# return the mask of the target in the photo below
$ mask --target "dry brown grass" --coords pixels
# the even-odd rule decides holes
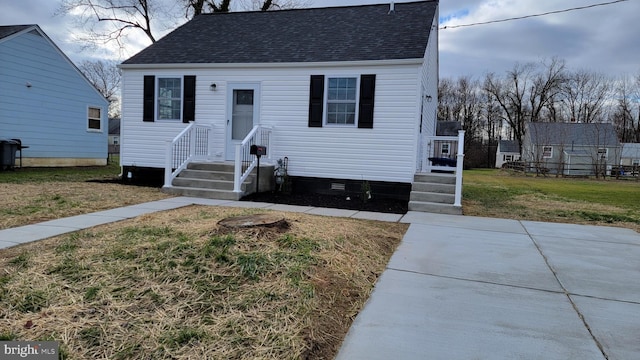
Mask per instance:
[[[601,226],[612,226],[628,228],[640,233],[640,224],[628,221],[611,221],[619,217],[624,218],[628,217],[628,209],[616,206],[578,201],[557,200],[550,197],[538,194],[525,194],[514,196],[509,203],[509,207],[496,207],[488,208],[474,201],[467,200],[463,202],[465,216],[478,216],[533,221],[568,223]],[[609,218],[600,220],[580,217],[572,215],[576,212],[599,214],[608,214]]]
[[[4,250],[0,254],[0,336],[22,340],[53,339],[61,341],[64,352],[72,359],[99,358],[124,359],[301,359],[333,359],[348,328],[368,297],[372,287],[407,228],[402,224],[314,216],[303,214],[279,213],[289,224],[288,228],[249,229],[230,232],[217,224],[219,220],[232,215],[244,215],[265,211],[230,208],[193,206],[142,217]]]
[[[0,183],[0,229],[4,229],[19,226],[55,219],[83,214],[156,200],[170,197],[156,188],[129,186],[118,184],[82,182],[46,182],[44,183]]]

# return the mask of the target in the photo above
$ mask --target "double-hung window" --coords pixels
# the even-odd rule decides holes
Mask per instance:
[[[182,88],[182,78],[158,78],[157,93],[157,120],[181,120]]]
[[[87,129],[90,131],[100,131],[102,130],[101,123],[102,123],[101,118],[101,108],[95,107],[89,107],[88,110],[88,118]]]
[[[551,146],[543,146],[543,150],[542,152],[543,158],[552,158],[553,156],[553,147]]]
[[[358,77],[329,77],[327,83],[327,102],[326,123],[333,125],[355,125],[356,121],[357,109]]]
[[[143,121],[148,122],[152,122],[158,120],[163,120],[182,121],[184,124],[195,120],[196,80],[196,76],[190,75],[186,75],[182,77],[172,76],[158,77],[151,75],[144,75],[143,102]]]
[[[340,126],[368,129],[373,129],[376,79],[376,74],[363,74],[354,76],[337,76],[311,75],[310,80],[309,105],[309,127]]]

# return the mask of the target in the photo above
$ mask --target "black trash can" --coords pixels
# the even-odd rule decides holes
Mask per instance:
[[[0,140],[0,170],[13,169],[15,165],[16,152],[17,152],[19,145],[17,141],[11,140]]]

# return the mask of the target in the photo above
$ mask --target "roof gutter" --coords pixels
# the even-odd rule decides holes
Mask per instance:
[[[162,64],[121,64],[117,67],[124,70],[147,69],[221,69],[242,68],[246,69],[267,68],[300,68],[323,67],[350,67],[373,66],[406,65],[422,65],[424,58],[415,58],[413,59],[372,60],[354,61],[318,62],[294,62],[272,63],[184,63]]]

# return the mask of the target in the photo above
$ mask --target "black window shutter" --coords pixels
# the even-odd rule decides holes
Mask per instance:
[[[148,122],[153,122],[155,117],[154,114],[155,88],[155,76],[144,76],[143,101],[143,121]]]
[[[190,121],[195,121],[195,107],[196,85],[196,76],[184,76],[184,91],[183,114],[183,123],[187,123]]]
[[[323,97],[324,93],[324,75],[312,75],[310,83],[309,118],[308,127],[322,127],[323,121],[323,107],[324,101]]]
[[[373,128],[373,118],[376,76],[374,73],[370,75],[362,75],[360,83],[360,94],[359,113],[358,128]]]

